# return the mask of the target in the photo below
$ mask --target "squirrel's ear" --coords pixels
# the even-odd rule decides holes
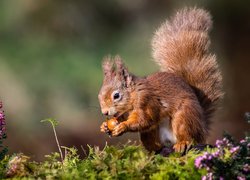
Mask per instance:
[[[124,82],[125,87],[128,87],[132,85],[133,83],[133,76],[130,74],[129,74],[128,70],[123,63],[120,57],[121,56],[115,56],[115,62],[117,73],[118,77],[119,75],[120,80]]]
[[[115,70],[114,69],[114,64],[111,59],[111,56],[108,56],[104,57],[102,65],[102,67],[104,75],[106,78],[111,77]]]

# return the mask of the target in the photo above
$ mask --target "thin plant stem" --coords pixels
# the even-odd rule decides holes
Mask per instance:
[[[56,142],[58,147],[61,159],[62,163],[63,161],[63,155],[60,144],[59,143],[59,142],[56,131],[55,127],[58,123],[59,122],[54,119],[50,118],[47,119],[41,120],[41,122],[47,122],[51,123],[52,127],[55,137]]]
[[[57,135],[54,124],[52,124],[52,126],[55,137],[56,142],[60,153],[61,159],[62,163],[63,161],[63,156],[62,152],[58,139]]]

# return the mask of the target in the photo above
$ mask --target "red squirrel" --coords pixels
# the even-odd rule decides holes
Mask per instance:
[[[121,120],[119,124],[111,131],[107,128],[107,121],[101,125],[101,131],[109,133],[113,136],[119,136],[126,132],[139,132],[142,143],[148,151],[158,151],[168,142],[172,143],[176,152],[183,152],[190,144],[199,143],[206,143],[212,115],[213,115],[216,109],[218,102],[223,97],[222,84],[222,77],[214,54],[209,51],[210,40],[208,34],[212,24],[211,16],[208,12],[202,9],[194,8],[184,8],[176,13],[171,19],[163,23],[155,33],[152,42],[152,49],[153,59],[160,67],[161,71],[144,77],[138,77],[129,72],[119,56],[104,58],[103,65],[104,78],[102,86],[98,96],[102,112],[105,115],[111,116]]]

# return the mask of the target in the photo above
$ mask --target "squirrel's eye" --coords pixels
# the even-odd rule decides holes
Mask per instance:
[[[114,100],[119,99],[120,98],[120,94],[118,92],[113,95]]]
[[[119,91],[117,90],[115,90],[112,94],[111,96],[113,100],[114,102],[115,100],[115,102],[120,100],[121,99],[121,95]]]

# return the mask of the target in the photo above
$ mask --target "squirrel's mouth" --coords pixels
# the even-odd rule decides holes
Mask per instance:
[[[120,113],[118,112],[114,114],[113,117],[118,118]]]
[[[122,121],[126,120],[128,116],[128,113],[126,112],[121,112],[123,113],[118,112],[114,114],[113,117],[115,117],[117,120]]]

